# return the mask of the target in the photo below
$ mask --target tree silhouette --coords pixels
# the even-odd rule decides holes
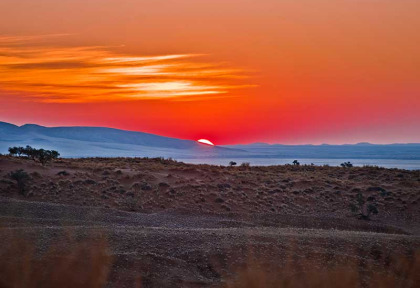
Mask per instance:
[[[58,158],[61,154],[59,152],[54,150],[36,149],[28,145],[24,148],[25,147],[9,147],[9,152],[11,156],[19,155],[24,155],[31,159],[35,161],[37,160],[43,165],[47,164],[46,163]]]
[[[348,162],[341,163],[340,166],[345,168],[349,168],[353,167],[353,164],[352,163],[348,161]]]
[[[9,146],[8,151],[11,156],[13,156],[17,155],[18,151],[18,147],[10,147]]]

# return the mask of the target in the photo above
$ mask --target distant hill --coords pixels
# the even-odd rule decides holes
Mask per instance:
[[[0,122],[0,136],[7,138],[7,136],[15,136],[19,138],[26,137],[45,137],[66,139],[82,141],[108,143],[129,144],[147,146],[186,149],[197,147],[195,141],[177,139],[139,132],[128,131],[110,128],[98,127],[52,127],[50,128],[33,124],[26,124],[22,126],[18,126],[8,123]]]
[[[147,133],[121,130],[117,129],[101,127],[46,127],[33,124],[29,124],[18,126],[8,123],[0,122],[0,153],[6,153],[9,146],[24,146],[29,145],[38,148],[54,149],[60,151],[61,155],[65,157],[115,157],[119,156],[124,157],[136,156],[147,157],[192,157],[205,155],[210,157],[232,152],[238,149],[233,148],[213,147],[197,143],[196,141],[176,139]]]
[[[32,124],[18,126],[4,122],[0,122],[0,153],[6,153],[9,146],[23,146],[30,145],[37,148],[54,149],[59,151],[63,157],[171,157],[176,159],[199,158],[223,158],[232,159],[239,158],[244,159],[248,158],[315,159],[385,159],[420,160],[420,144],[394,144],[382,145],[366,143],[339,145],[289,145],[258,143],[243,145],[208,146],[200,144],[195,141],[172,138],[146,133],[130,131],[101,127],[48,127]]]

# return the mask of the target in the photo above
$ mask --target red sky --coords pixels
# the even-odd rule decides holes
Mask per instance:
[[[152,1],[116,0],[1,0],[0,8],[0,120],[17,124],[34,123],[49,126],[68,125],[103,126],[140,131],[187,139],[208,139],[217,144],[260,142],[293,144],[312,143],[354,143],[367,141],[377,143],[420,142],[420,7],[415,0],[216,0],[156,0]]]

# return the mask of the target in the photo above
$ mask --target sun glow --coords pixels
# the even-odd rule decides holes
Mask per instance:
[[[206,139],[200,139],[196,141],[202,144],[213,146],[215,145],[210,141]]]

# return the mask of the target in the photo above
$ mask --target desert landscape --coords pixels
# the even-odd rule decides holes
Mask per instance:
[[[420,9],[419,0],[199,0],[0,0],[0,288],[420,288]]]
[[[2,254],[1,287],[26,287],[28,280],[37,287],[280,287],[307,287],[308,281],[316,287],[358,287],[415,287],[418,280],[420,237],[420,170],[412,171],[374,167],[338,167],[298,165],[255,167],[244,164],[236,167],[186,164],[169,159],[157,158],[106,158],[58,159],[44,165],[25,157],[0,156],[0,173]],[[28,174],[23,190],[10,175],[20,169]],[[340,285],[331,284],[344,277]],[[66,269],[76,269],[70,276]]]

